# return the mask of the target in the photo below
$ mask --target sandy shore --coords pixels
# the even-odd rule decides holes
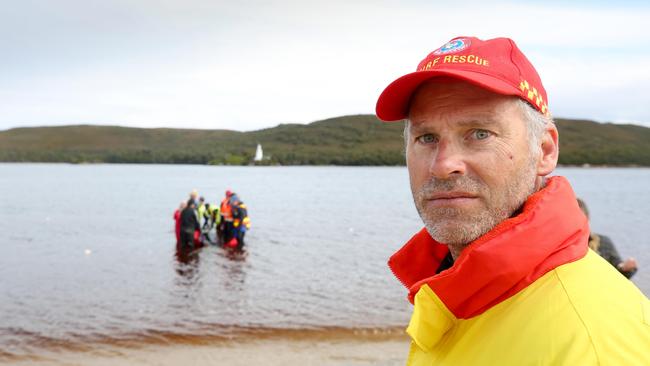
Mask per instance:
[[[85,351],[67,351],[42,353],[34,357],[11,360],[10,365],[89,365],[93,366],[124,365],[227,365],[231,366],[246,365],[312,365],[335,366],[378,365],[383,366],[404,365],[408,349],[409,341],[407,336],[401,332],[392,332],[388,334],[360,334],[332,332],[307,334],[302,336],[296,334],[255,337],[246,339],[213,341],[190,344],[155,344],[135,346],[115,345],[101,345]]]

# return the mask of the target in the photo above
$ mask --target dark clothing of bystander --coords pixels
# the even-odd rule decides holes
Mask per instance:
[[[181,212],[180,219],[180,230],[181,246],[188,248],[193,247],[194,237],[194,232],[200,229],[200,227],[197,216],[195,210],[191,207],[187,207]]]
[[[617,250],[612,241],[609,237],[599,234],[591,233],[589,240],[589,247],[596,252],[616,268],[622,274],[627,278],[631,278],[636,272],[636,268],[632,270],[626,271],[621,269],[620,265],[623,261],[620,256]]]

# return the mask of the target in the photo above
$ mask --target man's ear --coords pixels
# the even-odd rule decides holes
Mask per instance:
[[[554,123],[549,123],[546,127],[540,143],[541,143],[541,155],[537,167],[537,176],[545,176],[551,173],[556,168],[559,155],[559,136],[558,131]]]

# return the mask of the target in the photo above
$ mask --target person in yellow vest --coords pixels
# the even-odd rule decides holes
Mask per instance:
[[[588,246],[590,232],[587,218],[580,210],[569,181],[562,176],[546,177],[556,168],[558,157],[558,131],[550,115],[547,95],[537,71],[512,40],[505,38],[483,40],[473,37],[457,37],[427,55],[413,72],[396,79],[380,94],[376,108],[377,117],[385,121],[406,121],[404,133],[406,161],[414,203],[425,226],[389,259],[389,265],[398,280],[407,288],[409,301],[414,305],[412,317],[406,330],[412,340],[407,365],[650,365],[650,302],[642,292]]]
[[[221,217],[219,205],[214,204],[210,204],[208,205],[207,206],[207,214],[209,218],[210,222],[210,227],[217,226],[220,224]]]
[[[204,214],[204,224],[202,229],[203,233],[208,240],[212,243],[211,233],[213,228],[217,228],[215,236],[216,240],[216,243],[218,243],[219,237],[219,232],[218,230],[220,222],[220,209],[218,205],[214,204],[206,203],[205,206],[206,208]]]
[[[197,202],[199,202],[197,208],[197,217],[199,222],[201,226],[201,228],[204,228],[206,223],[207,223],[206,217],[206,213],[207,209],[205,199],[202,195]]]

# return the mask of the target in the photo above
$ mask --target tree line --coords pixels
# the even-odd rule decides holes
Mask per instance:
[[[0,132],[0,162],[114,163],[244,165],[251,165],[257,144],[262,144],[265,155],[262,165],[404,165],[403,123],[380,123],[374,115],[357,115],[334,118],[305,125],[285,124],[272,128],[248,132],[220,130],[146,129],[111,126],[75,126],[20,128]],[[634,125],[602,124],[591,121],[556,119],[560,134],[560,164],[573,165],[629,165],[650,166],[650,128]]]

